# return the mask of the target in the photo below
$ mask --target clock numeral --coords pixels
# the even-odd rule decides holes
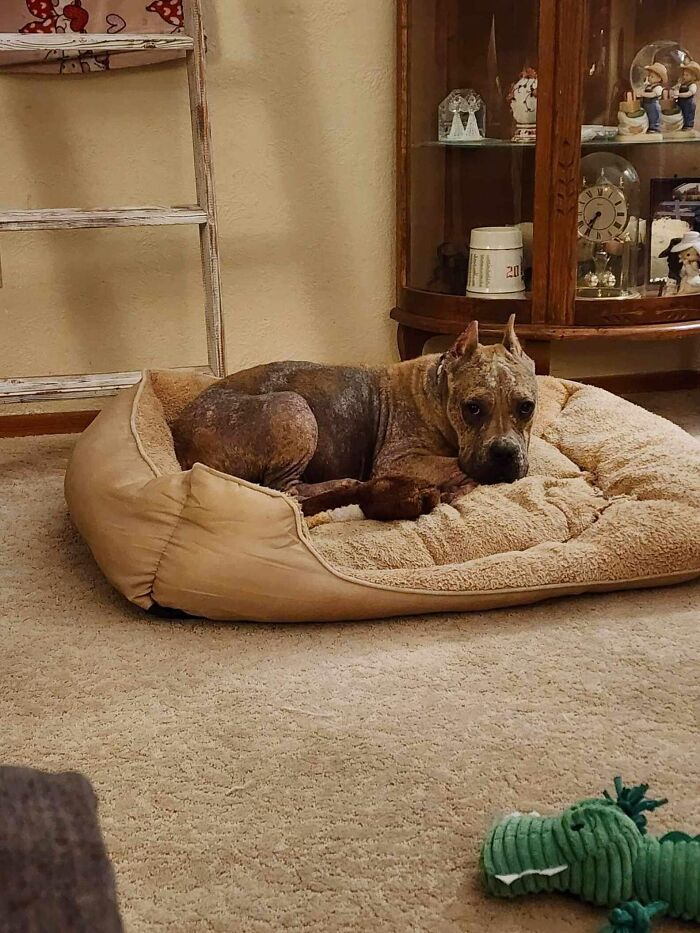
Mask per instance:
[[[602,197],[604,192],[602,188],[598,188],[597,191],[598,197]]]

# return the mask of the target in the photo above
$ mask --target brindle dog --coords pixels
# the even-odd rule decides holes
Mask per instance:
[[[172,426],[177,457],[184,470],[199,462],[240,478],[297,496],[306,515],[352,503],[359,504],[368,519],[414,518],[433,509],[440,500],[451,502],[480,483],[512,482],[527,474],[529,438],[538,394],[533,361],[523,353],[510,317],[502,344],[484,346],[478,343],[478,323],[472,322],[445,354],[424,356],[382,369],[328,366],[304,362],[281,362],[258,366],[232,375],[212,385],[190,403]]]

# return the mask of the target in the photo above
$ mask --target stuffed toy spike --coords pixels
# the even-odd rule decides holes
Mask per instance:
[[[700,839],[675,830],[659,838],[647,835],[647,815],[668,801],[646,798],[648,785],[626,788],[619,777],[615,779],[615,797],[604,790],[603,798],[585,798],[554,817],[516,813],[495,824],[482,847],[480,867],[483,883],[488,893],[497,897],[512,898],[530,893],[558,891],[574,894],[593,904],[613,908],[601,933],[649,933],[655,918],[661,915],[700,923]]]
[[[608,925],[604,927],[601,933],[623,933],[628,930],[632,933],[647,933],[651,930],[651,926],[654,916],[666,912],[668,906],[665,901],[655,902],[646,906],[637,901],[630,901],[616,908],[611,912]]]

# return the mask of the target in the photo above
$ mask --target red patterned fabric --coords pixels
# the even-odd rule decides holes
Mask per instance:
[[[182,31],[184,26],[183,0],[107,0],[0,0],[0,32],[31,34],[72,33],[172,33]],[[0,68],[16,71],[33,71],[62,74],[88,73],[163,61],[169,58],[180,57],[182,53],[166,53],[96,54],[87,49],[80,52],[0,53]]]

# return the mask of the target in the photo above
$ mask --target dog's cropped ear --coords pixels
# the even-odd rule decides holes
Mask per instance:
[[[516,356],[521,356],[525,355],[515,331],[515,314],[511,314],[506,325],[504,336],[502,343],[507,351]]]
[[[457,359],[468,357],[477,349],[478,343],[478,322],[474,320],[470,322],[466,329],[458,336],[455,342],[448,352],[448,358]]]

